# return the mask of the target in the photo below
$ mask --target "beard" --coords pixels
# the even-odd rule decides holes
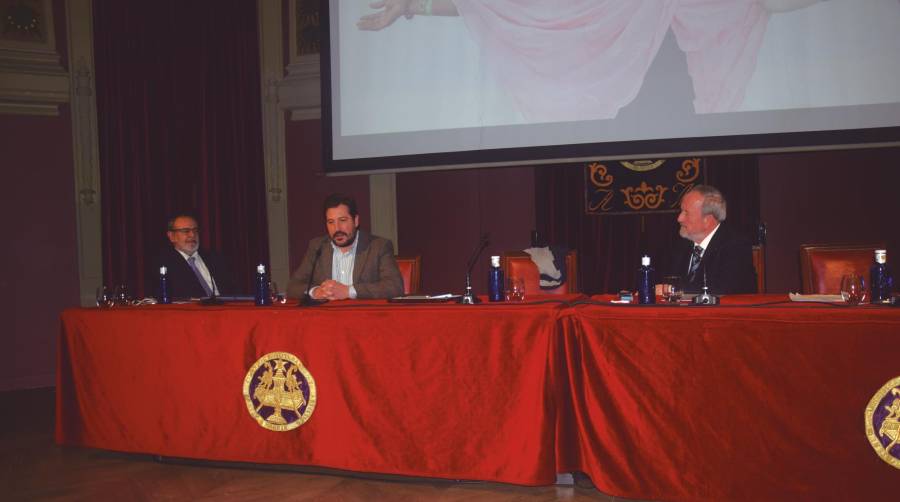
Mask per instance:
[[[353,245],[358,234],[358,229],[354,229],[350,235],[340,231],[335,232],[330,238],[331,242],[338,247],[345,248]],[[337,237],[346,237],[346,241],[342,244],[337,243]]]
[[[684,227],[680,227],[679,230],[679,234],[681,237],[691,241],[696,242],[698,239],[696,234],[692,234]],[[700,239],[699,240],[702,240],[702,238]]]

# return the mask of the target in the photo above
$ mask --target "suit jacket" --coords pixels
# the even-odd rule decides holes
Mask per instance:
[[[357,237],[358,242],[353,268],[353,285],[359,299],[388,298],[403,295],[403,281],[394,256],[393,246],[390,240],[359,231]],[[288,297],[297,298],[304,296],[312,272],[312,288],[332,277],[333,249],[328,235],[311,240],[302,262],[292,275],[287,291]],[[311,269],[315,260],[315,270]],[[317,252],[321,253],[316,261]]]
[[[167,267],[168,287],[170,298],[201,298],[207,296],[197,278],[185,259],[174,247],[168,246],[159,253],[147,269],[145,287],[147,295],[158,295],[159,269],[162,265]],[[233,274],[227,261],[220,255],[210,251],[200,250],[198,252],[214,281],[220,295],[235,295],[235,291]]]
[[[752,245],[724,223],[722,223],[711,240],[701,260],[699,268],[693,281],[687,281],[690,258],[694,245],[692,241],[681,238],[675,246],[668,269],[668,275],[677,275],[684,278],[684,287],[686,292],[701,292],[703,284],[705,270],[707,283],[711,293],[726,294],[757,293],[756,274],[752,259]]]

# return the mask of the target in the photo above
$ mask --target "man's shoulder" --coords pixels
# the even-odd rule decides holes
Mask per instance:
[[[204,262],[212,262],[218,264],[228,263],[228,259],[226,255],[220,252],[211,249],[205,250],[206,249],[201,249],[197,252],[200,256]]]
[[[390,243],[391,241],[390,239],[373,234],[366,234],[370,240],[372,242],[379,241],[377,242],[384,243]]]
[[[161,264],[169,263],[173,261],[177,258],[182,258],[178,252],[171,246],[167,246],[165,247],[161,247],[155,255],[155,261]]]
[[[391,240],[387,238],[372,234],[360,232],[360,244],[371,247],[375,249],[381,249],[387,247],[393,248],[393,244]]]
[[[721,223],[712,240],[725,245],[733,246],[734,245],[741,246],[751,246],[750,240],[739,232],[735,231],[729,224]]]
[[[327,235],[320,235],[310,239],[309,243],[309,247],[312,248],[320,246],[324,242],[330,239]]]

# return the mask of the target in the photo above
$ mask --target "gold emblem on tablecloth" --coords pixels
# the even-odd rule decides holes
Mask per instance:
[[[296,356],[286,352],[272,352],[261,357],[247,372],[243,387],[243,395],[250,415],[264,428],[275,431],[287,431],[297,428],[308,420],[314,411],[316,403],[316,389],[313,377]]]
[[[900,377],[896,377],[883,386],[870,400],[865,411],[865,428],[868,439],[875,451],[883,460],[896,468],[900,469]]]

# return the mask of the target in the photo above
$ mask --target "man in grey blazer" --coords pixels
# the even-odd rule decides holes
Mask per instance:
[[[327,235],[312,239],[300,266],[293,273],[287,291],[289,297],[297,298],[305,296],[307,286],[311,284],[309,294],[315,299],[327,300],[389,298],[403,294],[403,281],[394,257],[393,244],[388,240],[359,230],[359,218],[355,200],[348,196],[340,194],[331,194],[325,199],[324,208]]]

